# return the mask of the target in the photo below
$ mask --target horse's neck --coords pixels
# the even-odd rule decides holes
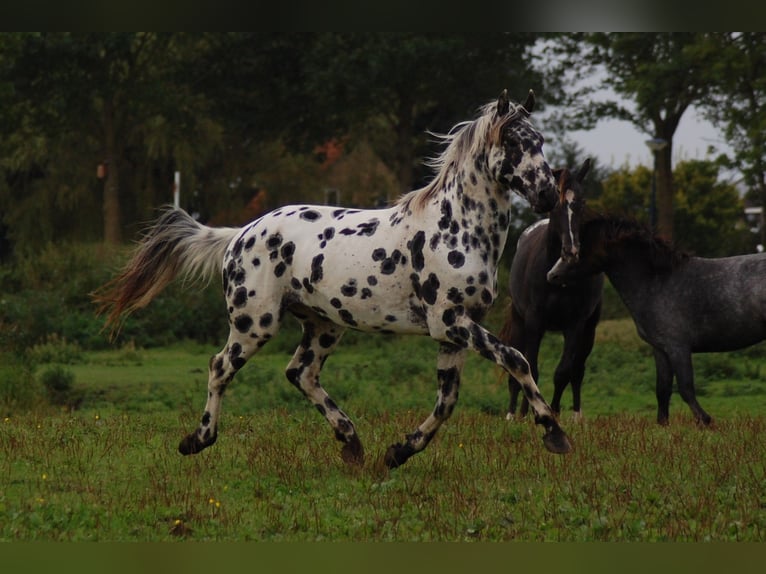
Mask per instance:
[[[658,284],[663,280],[663,276],[656,273],[652,268],[645,254],[640,252],[640,247],[623,247],[610,250],[608,262],[605,269],[607,276],[626,306],[634,316],[640,309],[644,300],[654,292]]]
[[[447,209],[451,210],[452,218],[459,226],[461,234],[467,232],[471,235],[476,234],[480,228],[484,234],[479,237],[481,248],[487,250],[488,262],[495,267],[502,254],[506,241],[510,222],[511,206],[511,190],[498,190],[497,183],[480,178],[466,177],[462,174],[472,173],[468,167],[464,169],[457,169],[444,188],[438,201],[434,203],[441,216],[439,227],[444,225],[444,213]],[[445,202],[449,204],[449,208],[445,207]]]

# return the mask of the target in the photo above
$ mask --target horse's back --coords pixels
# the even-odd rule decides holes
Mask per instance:
[[[676,324],[672,332],[678,332],[677,338],[689,346],[692,352],[715,352],[742,349],[766,339],[766,254],[749,254],[722,258],[690,258],[674,275],[671,287],[664,290],[662,298],[653,315],[665,325]]]

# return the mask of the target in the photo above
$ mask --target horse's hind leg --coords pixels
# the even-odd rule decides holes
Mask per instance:
[[[312,313],[295,312],[296,317],[301,321],[303,332],[302,340],[286,369],[286,375],[291,384],[300,390],[327,420],[333,429],[337,439],[344,443],[341,453],[343,460],[350,464],[362,464],[364,460],[363,448],[352,422],[321,386],[319,380],[320,371],[327,357],[331,354],[346,329]]]
[[[458,399],[461,372],[465,361],[465,350],[452,344],[441,343],[437,360],[438,393],[435,408],[429,416],[413,433],[406,436],[405,444],[398,443],[389,447],[384,458],[385,463],[390,469],[400,466],[409,458],[426,447],[435,435],[442,423],[451,416]]]
[[[215,443],[217,437],[218,423],[222,399],[228,385],[236,373],[244,366],[248,359],[270,339],[278,331],[279,325],[276,319],[266,321],[262,317],[272,317],[271,313],[262,314],[258,333],[242,332],[232,324],[228,341],[224,349],[210,359],[209,366],[208,394],[204,413],[195,432],[191,433],[184,438],[179,445],[179,452],[185,455],[194,454]]]
[[[221,410],[221,402],[228,386],[234,376],[245,364],[249,358],[269,341],[279,330],[279,307],[269,308],[246,308],[247,314],[238,309],[236,318],[232,319],[229,331],[229,339],[224,348],[210,359],[205,410],[196,431],[186,436],[177,447],[181,454],[194,454],[213,444],[218,436],[218,420]],[[253,321],[250,317],[258,317],[258,321]]]

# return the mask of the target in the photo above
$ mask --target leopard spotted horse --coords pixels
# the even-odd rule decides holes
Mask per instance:
[[[178,451],[188,456],[216,443],[222,398],[233,377],[259,349],[275,336],[287,310],[302,324],[302,339],[286,370],[286,377],[324,416],[341,443],[344,462],[363,464],[365,454],[354,424],[318,382],[321,368],[348,328],[368,332],[428,335],[439,343],[437,362],[438,393],[434,410],[403,442],[390,445],[382,460],[388,468],[395,468],[426,447],[456,405],[465,355],[470,349],[501,366],[518,381],[539,425],[544,428],[543,444],[551,453],[570,452],[570,441],[540,393],[524,356],[487,331],[480,322],[495,299],[497,271],[510,223],[512,194],[519,194],[539,212],[550,210],[557,199],[554,176],[543,154],[543,138],[528,119],[535,103],[531,89],[523,106],[510,101],[505,90],[499,98],[481,107],[476,119],[460,123],[440,137],[445,148],[430,163],[436,174],[426,186],[403,195],[389,208],[365,210],[315,205],[291,205],[277,208],[241,228],[215,228],[202,225],[181,209],[166,209],[146,231],[124,269],[94,295],[101,311],[107,314],[106,325],[117,329],[125,315],[146,305],[177,276],[196,277],[221,276],[231,330],[225,347],[210,359],[207,403],[197,429],[182,440]]]

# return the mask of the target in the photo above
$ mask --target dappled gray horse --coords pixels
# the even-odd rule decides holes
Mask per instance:
[[[574,254],[562,251],[562,256],[548,274],[548,279],[556,285],[604,271],[632,315],[640,337],[652,346],[656,365],[656,389],[659,424],[668,424],[673,376],[677,379],[678,391],[700,424],[709,425],[712,419],[696,401],[691,353],[738,350],[766,339],[766,254],[752,254],[721,258],[692,257],[673,248],[669,243],[654,235],[644,226],[632,220],[613,216],[593,215],[582,221],[579,227],[580,251]]]
[[[124,314],[148,304],[177,274],[212,276],[221,273],[230,322],[229,342],[210,360],[207,403],[198,428],[182,440],[178,449],[184,454],[196,453],[216,442],[222,396],[237,371],[276,334],[286,310],[301,322],[304,335],[286,371],[287,379],[304,394],[330,424],[337,439],[343,443],[342,456],[346,462],[363,463],[363,449],[353,423],[319,384],[320,370],[347,328],[371,332],[427,335],[439,342],[437,402],[430,416],[401,442],[390,446],[384,456],[385,465],[395,467],[426,447],[456,405],[466,351],[472,350],[502,367],[519,381],[538,422],[545,429],[544,444],[551,452],[569,452],[571,445],[542,396],[521,353],[505,345],[479,324],[495,298],[497,268],[510,224],[512,193],[518,193],[540,211],[550,210],[555,201],[555,181],[542,152],[543,138],[528,120],[535,101],[531,90],[524,106],[510,103],[506,93],[483,107],[477,119],[456,125],[443,139],[447,146],[433,164],[437,174],[428,185],[405,195],[388,209],[363,210],[311,205],[294,205],[278,208],[242,228],[211,228],[198,223],[182,210],[167,210],[147,232],[123,271],[96,296],[114,326]]]

